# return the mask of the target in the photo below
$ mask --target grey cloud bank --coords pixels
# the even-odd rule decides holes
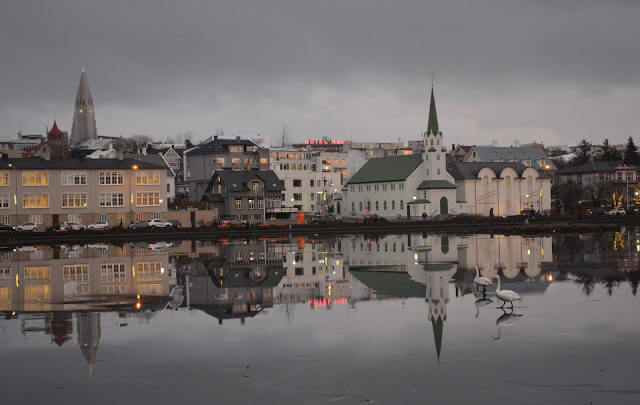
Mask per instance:
[[[183,1],[179,2],[145,0],[104,2],[63,0],[54,2],[36,1],[2,2],[0,15],[0,135],[14,134],[17,130],[38,131],[51,124],[54,112],[63,130],[70,130],[74,96],[82,65],[86,66],[96,107],[97,130],[106,135],[146,133],[161,139],[190,129],[200,139],[223,127],[228,134],[273,136],[284,123],[290,126],[296,139],[323,136],[348,137],[359,140],[415,139],[426,126],[427,72],[436,71],[441,126],[449,142],[488,143],[494,138],[508,144],[514,139],[570,144],[583,136],[598,143],[605,136],[618,143],[638,130],[640,30],[637,26],[640,9],[638,2],[462,0],[434,1],[403,0],[392,2],[364,0],[305,2],[290,0]]]

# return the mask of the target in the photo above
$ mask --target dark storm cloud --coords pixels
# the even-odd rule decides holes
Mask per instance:
[[[0,7],[0,133],[11,134],[19,127],[36,130],[50,124],[50,118],[55,112],[65,128],[69,128],[79,70],[85,64],[95,101],[99,131],[106,134],[144,132],[163,137],[189,129],[202,137],[221,127],[248,137],[259,131],[271,136],[284,122],[290,125],[297,137],[336,135],[365,139],[415,138],[424,125],[426,73],[436,71],[442,124],[453,142],[486,142],[495,137],[509,143],[514,138],[569,142],[582,135],[599,142],[603,133],[618,141],[637,130],[638,122],[633,106],[638,103],[640,32],[636,25],[640,12],[636,2],[467,0],[427,1],[328,0],[320,1],[279,0],[191,1],[4,1]]]

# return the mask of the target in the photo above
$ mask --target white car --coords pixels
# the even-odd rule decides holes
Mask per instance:
[[[611,216],[620,215],[625,215],[626,213],[624,209],[623,208],[620,208],[616,209],[612,209],[606,212],[606,214]]]
[[[94,231],[101,230],[107,230],[108,228],[108,223],[105,221],[99,221],[88,225],[87,229],[90,230]]]
[[[23,231],[36,232],[37,230],[37,225],[31,222],[27,222],[17,226],[17,230],[19,231]]]
[[[149,227],[154,228],[166,228],[171,227],[171,224],[163,220],[159,219],[152,219],[148,221]]]
[[[71,230],[76,231],[85,230],[86,228],[86,226],[78,223],[71,222],[67,222],[66,225],[67,228]]]

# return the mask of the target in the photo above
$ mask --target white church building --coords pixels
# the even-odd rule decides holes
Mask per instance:
[[[345,215],[358,216],[377,214],[387,218],[420,218],[425,212],[428,216],[466,213],[484,216],[499,216],[518,215],[525,208],[532,208],[536,211],[547,212],[551,209],[551,179],[535,168],[525,166],[519,162],[458,162],[448,157],[446,144],[438,124],[434,93],[432,88],[427,130],[423,135],[424,151],[421,155],[396,156],[371,159],[349,179],[343,190],[341,213]]]

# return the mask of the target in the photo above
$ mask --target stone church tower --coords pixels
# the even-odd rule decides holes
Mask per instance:
[[[97,132],[93,101],[89,88],[86,73],[84,69],[82,69],[80,81],[76,97],[74,114],[71,135],[71,145],[76,145],[91,139],[97,139]]]

